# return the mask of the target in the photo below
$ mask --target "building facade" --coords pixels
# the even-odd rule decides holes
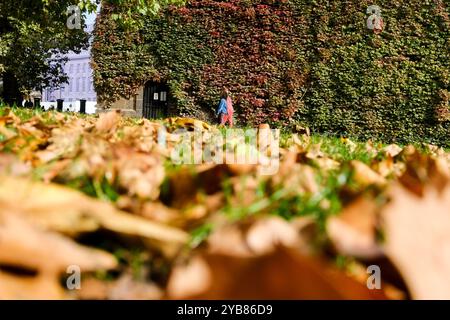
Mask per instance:
[[[138,88],[135,95],[134,95],[128,99],[124,98],[118,100],[107,106],[99,102],[99,108],[108,109],[120,109],[124,115],[138,117],[143,117],[151,119],[168,117],[176,114],[176,110],[170,92],[170,90],[167,84],[158,82],[148,81],[145,85]]]
[[[91,102],[96,102],[97,98],[93,83],[92,70],[90,65],[91,55],[90,47],[78,54],[73,53],[67,54],[68,62],[63,67],[64,72],[68,75],[68,83],[64,83],[58,88],[47,88],[43,90],[42,97],[42,102],[55,102],[59,99],[63,99],[65,103],[72,103],[81,100],[85,100]],[[89,25],[87,31],[91,33],[93,26]]]

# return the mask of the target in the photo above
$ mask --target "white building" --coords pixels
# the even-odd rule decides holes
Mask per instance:
[[[66,103],[83,99],[89,101],[96,101],[96,95],[93,84],[92,71],[90,67],[90,51],[84,51],[79,54],[68,54],[69,61],[65,64],[64,69],[69,78],[67,84],[63,84],[60,88],[52,90],[50,89],[44,89],[43,101],[53,102],[59,99],[63,99]]]
[[[58,88],[47,88],[42,91],[42,106],[47,109],[56,106],[56,101],[60,99],[64,100],[64,109],[74,111],[72,107],[79,104],[79,100],[86,100],[88,106],[95,105],[97,100],[96,93],[94,89],[92,71],[90,66],[91,54],[90,48],[86,50],[84,50],[79,54],[71,53],[66,55],[68,59],[68,62],[64,64],[63,69],[68,77],[68,83],[63,84]],[[87,27],[87,32],[92,32],[93,28],[93,23]]]

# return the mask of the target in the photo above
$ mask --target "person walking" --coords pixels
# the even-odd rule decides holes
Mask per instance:
[[[228,121],[231,128],[232,126],[233,128],[233,121],[232,119],[234,111],[231,98],[227,89],[224,89],[219,104],[218,108],[216,113],[219,118],[219,124],[224,126]]]
[[[226,100],[227,115],[227,119],[229,123],[230,128],[234,127],[233,126],[233,118],[234,110],[231,97],[229,92],[230,91],[226,90],[227,99]]]

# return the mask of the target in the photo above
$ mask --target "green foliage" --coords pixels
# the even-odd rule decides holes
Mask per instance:
[[[387,141],[394,141],[402,143],[420,140],[424,140],[445,145],[449,144],[449,121],[437,116],[445,103],[441,97],[444,91],[448,91],[450,82],[448,78],[450,55],[448,7],[441,1],[378,1],[386,25],[385,29],[379,36],[364,30],[364,9],[370,4],[367,0],[344,6],[333,0],[328,6],[316,6],[314,11],[317,18],[316,30],[334,30],[334,34],[324,34],[316,44],[319,55],[311,73],[311,93],[304,98],[310,110],[308,121],[314,131],[337,133],[343,135],[355,135],[363,139],[374,137]],[[328,13],[335,13],[340,19],[323,19]],[[448,100],[446,106],[448,115],[449,111]]]
[[[80,1],[72,0],[59,1],[29,0],[2,0],[0,6],[0,73],[9,73],[17,82],[18,88],[24,93],[33,89],[48,86],[55,86],[67,79],[65,74],[61,70],[61,66],[66,60],[63,55],[70,51],[78,52],[87,46],[89,36],[81,29],[69,29],[66,24],[68,19],[67,8],[71,5],[82,3],[83,12],[88,12],[95,9],[95,4],[87,0]]]
[[[205,223],[191,232],[191,239],[189,245],[192,249],[197,247],[206,240],[211,233],[213,229],[213,225],[210,223]]]
[[[81,29],[71,29],[67,27],[68,7],[76,4],[80,9],[82,14],[95,12],[101,0],[60,0],[56,1],[44,0],[1,0],[0,5],[0,73],[8,72],[16,79],[18,87],[23,93],[44,87],[54,87],[67,81],[67,75],[62,70],[62,66],[66,61],[64,54],[72,51],[77,53],[88,46],[88,34],[83,31],[84,24],[82,20]],[[122,25],[131,28],[139,27],[142,16],[155,14],[162,7],[172,3],[181,4],[183,0],[108,0],[102,2],[111,3],[121,12],[116,18]]]
[[[120,9],[111,16],[113,20],[117,22],[123,27],[129,30],[137,30],[143,26],[143,21],[142,17],[154,15],[158,13],[161,8],[165,7],[170,4],[177,5],[183,4],[185,0],[107,0],[103,1],[103,5],[112,5]]]
[[[381,0],[375,3],[381,7],[385,28],[379,35],[366,28],[368,0],[342,2],[338,0],[325,1],[293,0],[242,0],[224,1],[199,0],[187,2],[185,7],[169,7],[161,11],[157,17],[144,17],[141,30],[126,30],[112,18],[118,11],[112,6],[104,6],[96,28],[94,48],[94,76],[99,98],[109,103],[121,97],[131,97],[147,80],[168,81],[180,114],[211,119],[222,87],[227,86],[232,92],[239,122],[250,124],[267,123],[286,126],[298,123],[310,126],[314,132],[353,137],[363,140],[370,138],[390,142],[405,143],[419,140],[449,146],[450,120],[450,21],[448,4],[441,0],[429,1]]]

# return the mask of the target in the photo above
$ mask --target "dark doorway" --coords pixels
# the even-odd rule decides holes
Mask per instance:
[[[145,86],[144,92],[143,103],[143,117],[150,119],[163,118],[167,116],[168,112],[169,89],[167,85],[162,83],[152,82],[147,82]]]

